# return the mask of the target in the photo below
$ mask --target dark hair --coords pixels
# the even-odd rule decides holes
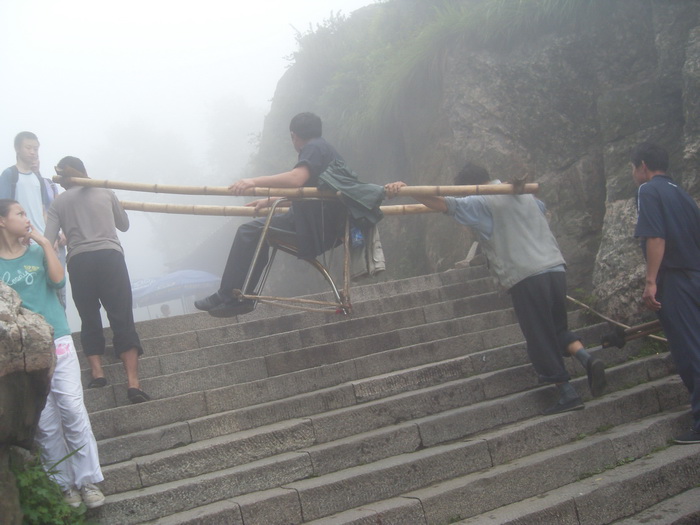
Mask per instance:
[[[309,112],[305,112],[295,115],[291,120],[289,129],[303,140],[308,140],[322,136],[322,120],[316,115]]]
[[[66,156],[59,161],[57,165],[58,168],[64,168],[68,167],[73,169],[87,176],[86,169],[82,160],[76,157],[70,156]]]
[[[654,171],[667,171],[669,164],[669,156],[667,151],[663,148],[655,144],[648,142],[642,142],[635,147],[631,152],[630,159],[633,165],[637,168],[644,162],[649,170]]]
[[[468,161],[454,179],[454,185],[475,185],[487,183],[491,180],[491,178],[487,170],[483,167]]]
[[[5,217],[8,215],[10,207],[15,204],[19,204],[18,201],[11,199],[0,199],[0,217]]]
[[[19,133],[15,136],[14,143],[14,147],[17,152],[21,146],[23,141],[29,139],[38,141],[36,134],[28,131],[24,131]]]

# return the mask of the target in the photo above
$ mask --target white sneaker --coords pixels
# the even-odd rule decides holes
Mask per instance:
[[[64,501],[70,506],[75,508],[79,507],[82,501],[80,493],[74,488],[68,489],[63,491]]]
[[[92,509],[100,506],[104,503],[105,497],[98,487],[90,483],[86,483],[80,490],[82,496],[82,500],[88,509]]]

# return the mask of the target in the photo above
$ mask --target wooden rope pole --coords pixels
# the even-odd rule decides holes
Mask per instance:
[[[267,216],[268,208],[263,208],[257,211],[252,207],[238,206],[197,205],[177,204],[155,203],[132,201],[120,201],[125,210],[148,212],[193,215],[255,217]],[[404,215],[428,213],[435,213],[435,211],[421,204],[414,204],[410,205],[399,205],[381,206],[380,210],[387,216]],[[282,206],[278,211],[281,213],[287,210]]]
[[[132,191],[176,194],[233,196],[227,187],[191,186],[167,185],[144,183],[122,182],[86,178],[53,176],[53,180],[58,183],[66,182],[74,185]],[[397,195],[413,197],[430,196],[496,195],[522,193],[536,193],[539,189],[539,185],[535,182],[521,185],[505,184],[470,185],[464,186],[407,186],[399,189]],[[289,188],[269,188],[255,187],[242,192],[244,196],[263,197],[312,198],[337,198],[335,192],[323,192],[313,187]]]
[[[586,309],[595,315],[608,322],[616,326],[618,326],[624,329],[628,329],[632,327],[614,320],[608,317],[597,311],[591,307],[580,301],[572,297],[567,295],[566,298],[573,303]],[[648,334],[647,337],[662,342],[668,342],[666,338],[652,334]]]

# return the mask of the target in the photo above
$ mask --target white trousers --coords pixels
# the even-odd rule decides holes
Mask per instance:
[[[58,472],[52,476],[63,490],[82,487],[87,483],[98,483],[104,479],[99,462],[97,445],[84,402],[79,363],[71,335],[66,335],[55,340],[57,361],[45,407],[41,414],[36,435],[36,439],[42,450],[42,461],[47,470],[53,469]],[[60,461],[75,450],[79,451],[66,460]]]

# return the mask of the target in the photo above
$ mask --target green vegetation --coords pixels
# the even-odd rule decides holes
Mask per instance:
[[[86,523],[84,513],[86,509],[83,505],[76,509],[65,503],[60,487],[52,480],[44,469],[39,458],[35,456],[19,465],[12,462],[11,468],[16,478],[20,497],[20,506],[24,516],[23,525],[80,525]],[[55,474],[58,463],[48,471]]]
[[[646,357],[659,354],[668,351],[667,343],[654,339],[646,338],[640,349],[639,353],[637,355],[638,358]],[[654,334],[664,338],[663,331],[656,334]]]
[[[368,147],[406,117],[407,112],[429,113],[440,100],[446,64],[450,53],[457,49],[489,49],[510,50],[527,40],[555,33],[563,35],[588,31],[595,26],[595,19],[608,16],[622,7],[608,0],[437,0],[430,2],[415,0],[393,0],[365,8],[349,17],[333,15],[317,28],[297,33],[298,50],[290,58],[299,77],[304,79],[304,86],[297,90],[303,100],[285,101],[298,107],[307,106],[323,115],[328,122],[343,122],[338,138],[343,146]]]

